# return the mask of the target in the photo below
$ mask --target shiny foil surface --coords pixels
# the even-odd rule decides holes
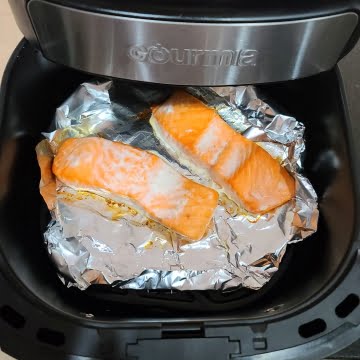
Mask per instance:
[[[214,88],[186,88],[189,92],[216,110],[227,123],[246,137],[258,143],[292,173],[296,181],[296,198],[269,213],[259,216],[234,210],[235,204],[225,198],[220,201],[206,235],[200,241],[192,242],[127,207],[97,195],[69,188],[58,182],[55,206],[52,212],[52,219],[44,235],[49,254],[59,270],[59,275],[66,285],[85,289],[92,284],[109,284],[118,288],[136,289],[221,290],[242,286],[257,290],[269,281],[278,268],[289,243],[302,240],[316,231],[318,218],[317,197],[312,185],[301,173],[301,156],[305,149],[304,140],[304,126],[294,118],[280,114],[259,98],[256,88],[250,86]],[[156,153],[180,172],[195,181],[206,184],[207,180],[191,173],[189,169],[177,162],[157,140],[148,121],[151,115],[150,106],[145,106],[144,111],[137,107],[123,102],[121,96],[111,100],[110,92],[116,84],[110,81],[102,83],[85,83],[56,111],[55,122],[56,131],[44,134],[54,154],[61,141],[69,137],[98,136],[115,141],[120,141]],[[148,89],[139,95],[141,99],[155,95]]]

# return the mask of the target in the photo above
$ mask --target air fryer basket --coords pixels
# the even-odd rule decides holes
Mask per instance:
[[[213,346],[220,348],[221,354],[248,356],[270,352],[274,358],[319,358],[349,344],[360,336],[359,287],[358,237],[356,219],[358,171],[352,142],[355,137],[344,101],[344,90],[338,69],[304,79],[262,86],[263,92],[306,125],[306,143],[305,172],[319,194],[321,214],[318,233],[298,244],[291,245],[278,273],[270,283],[257,293],[242,290],[228,295],[213,292],[155,293],[120,291],[95,286],[84,292],[65,288],[58,278],[44,246],[42,234],[48,220],[48,215],[38,191],[39,173],[34,148],[51,121],[56,107],[82,82],[92,78],[88,75],[50,63],[24,41],[19,45],[10,61],[2,84],[0,102],[0,288],[0,346],[15,356],[26,359],[61,359],[66,354],[74,354],[88,358],[155,358],[159,355],[182,359],[176,349],[184,345],[203,350],[196,356],[213,358]],[[305,345],[308,350],[294,353],[282,349]],[[212,341],[212,346],[208,346],[209,337]],[[334,348],[326,345],[329,340]],[[309,343],[315,346],[309,350]]]

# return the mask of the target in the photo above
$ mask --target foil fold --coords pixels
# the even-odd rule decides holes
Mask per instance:
[[[53,218],[44,235],[49,254],[59,270],[59,276],[67,285],[85,289],[92,284],[108,284],[114,287],[128,289],[225,290],[241,286],[256,290],[268,282],[280,266],[288,244],[302,240],[316,231],[318,218],[317,197],[312,185],[301,173],[301,156],[305,149],[304,138],[305,126],[291,116],[280,114],[262,100],[254,86],[240,86],[217,88],[186,88],[189,92],[214,108],[223,119],[237,131],[261,146],[291,172],[296,181],[296,198],[267,214],[256,216],[246,213],[234,214],[223,204],[217,207],[207,234],[200,241],[191,242],[138,214],[132,213],[126,206],[112,202],[90,193],[75,191],[58,182]],[[127,111],[129,99],[124,103],[121,94],[113,99],[110,92],[117,85],[110,81],[102,83],[85,83],[56,111],[55,122],[56,131],[44,134],[54,153],[61,142],[68,137],[99,136],[115,141],[120,141],[156,153],[185,176],[199,182],[205,181],[174,159],[156,138],[148,121],[152,109],[141,113]],[[130,102],[135,107],[151,89],[144,92],[137,88]],[[156,99],[162,98],[155,89],[151,94]],[[41,143],[36,150],[41,151]]]

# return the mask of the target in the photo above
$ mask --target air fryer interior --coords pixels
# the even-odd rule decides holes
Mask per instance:
[[[3,185],[0,194],[0,248],[6,262],[1,265],[5,273],[12,272],[17,276],[19,286],[50,306],[68,314],[89,313],[110,319],[167,316],[176,317],[197,316],[192,310],[201,308],[204,315],[215,315],[214,310],[234,318],[249,319],[271,315],[303,305],[315,298],[334,276],[343,260],[351,243],[354,217],[353,190],[346,133],[346,121],[340,90],[338,74],[335,70],[305,79],[261,86],[268,99],[272,100],[306,125],[306,152],[304,160],[305,173],[315,187],[320,199],[320,216],[318,233],[300,243],[291,245],[277,276],[259,294],[249,291],[241,292],[241,296],[223,295],[216,292],[187,292],[182,294],[163,292],[154,294],[138,293],[93,287],[84,293],[74,288],[67,289],[59,280],[45,248],[42,235],[48,220],[48,213],[38,192],[39,172],[34,149],[41,136],[41,132],[47,130],[52,120],[56,107],[71,94],[79,84],[92,76],[50,63],[28,45],[18,50],[8,68],[3,84],[0,101],[0,137],[1,141],[0,164],[0,176]]]

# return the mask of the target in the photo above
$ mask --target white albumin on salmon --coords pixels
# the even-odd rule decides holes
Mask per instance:
[[[233,129],[217,114],[215,110],[208,107],[199,100],[184,91],[177,91],[166,101],[161,105],[154,108],[151,124],[156,135],[163,144],[177,154],[177,158],[200,175],[206,174],[225,192],[227,196],[247,211],[256,214],[266,213],[290,200],[295,194],[295,182],[292,176],[268,153],[255,143],[247,139]]]
[[[146,151],[138,149],[128,145],[94,137],[88,138],[68,139],[59,148],[53,163],[53,173],[62,183],[75,189],[90,191],[116,201],[120,198],[126,198],[138,208],[163,225],[188,238],[194,240],[200,240],[206,231],[218,202],[218,195],[216,191],[188,179],[178,173],[169,165],[157,156]]]

